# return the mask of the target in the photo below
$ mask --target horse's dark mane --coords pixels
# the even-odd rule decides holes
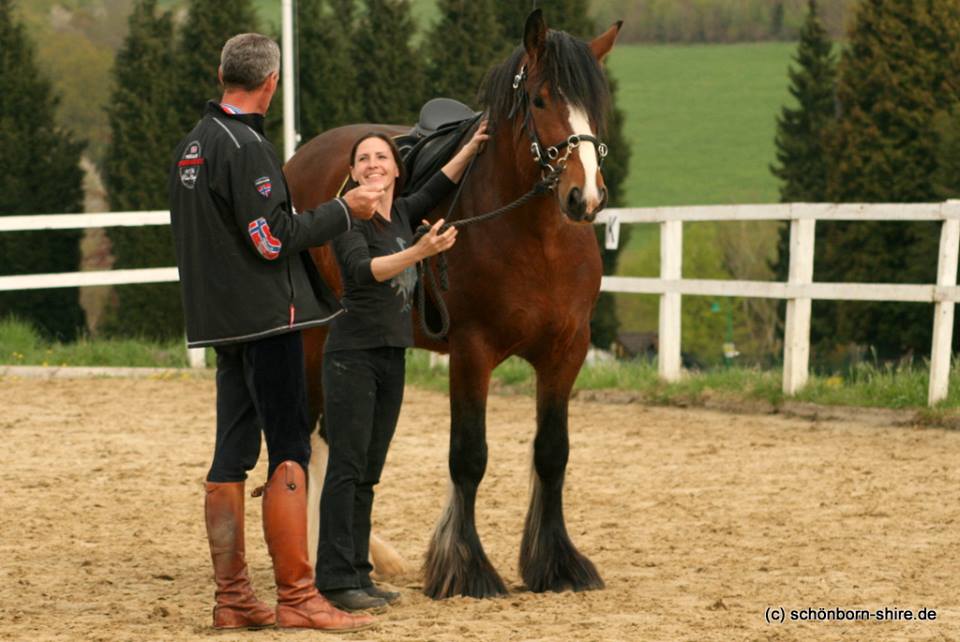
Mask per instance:
[[[534,79],[537,87],[548,84],[553,100],[559,99],[561,94],[572,105],[583,108],[589,117],[597,126],[601,135],[605,127],[610,101],[609,87],[602,70],[589,45],[565,32],[548,30],[545,51],[539,63],[539,75]],[[526,51],[523,46],[518,46],[505,62],[492,68],[488,73],[480,92],[480,102],[489,112],[492,127],[507,119],[515,100],[512,84]]]

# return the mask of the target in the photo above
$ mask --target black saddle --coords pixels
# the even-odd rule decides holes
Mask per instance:
[[[430,136],[446,125],[473,118],[477,113],[465,104],[450,98],[437,97],[424,104],[421,110],[418,122],[412,132],[422,138]]]
[[[463,139],[481,117],[480,113],[455,100],[447,98],[433,98],[422,107],[418,121],[411,131],[394,139],[401,153],[406,173],[406,179],[402,193],[406,195],[417,191],[438,171],[446,164],[460,146]]]

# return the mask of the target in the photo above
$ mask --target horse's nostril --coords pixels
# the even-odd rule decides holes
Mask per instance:
[[[586,204],[582,196],[582,192],[579,188],[575,187],[568,192],[567,207],[568,213],[573,216],[580,217],[586,212]]]

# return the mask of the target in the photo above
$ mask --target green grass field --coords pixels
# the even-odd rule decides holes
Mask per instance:
[[[774,160],[775,116],[788,99],[786,70],[796,46],[789,43],[756,43],[732,45],[694,46],[625,45],[614,49],[607,64],[619,84],[618,104],[626,113],[626,134],[631,144],[631,168],[625,199],[630,206],[654,206],[777,202],[777,185],[767,166]]]

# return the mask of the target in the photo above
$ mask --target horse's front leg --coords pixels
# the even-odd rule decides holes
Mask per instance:
[[[600,589],[605,586],[593,563],[578,551],[569,538],[564,522],[562,494],[569,451],[568,424],[568,406],[571,389],[585,357],[590,335],[586,332],[572,343],[563,342],[533,359],[537,375],[537,430],[534,443],[531,498],[522,540],[519,562],[520,573],[529,589],[535,592]]]
[[[484,475],[487,459],[487,448],[485,438],[485,419],[486,399],[493,362],[489,354],[482,346],[452,346],[450,362],[451,429],[449,459],[449,469],[452,482],[447,504],[430,543],[426,559],[424,592],[430,597],[438,599],[459,595],[480,598],[506,594],[506,587],[487,557],[480,542],[475,523],[475,501],[478,487]]]

